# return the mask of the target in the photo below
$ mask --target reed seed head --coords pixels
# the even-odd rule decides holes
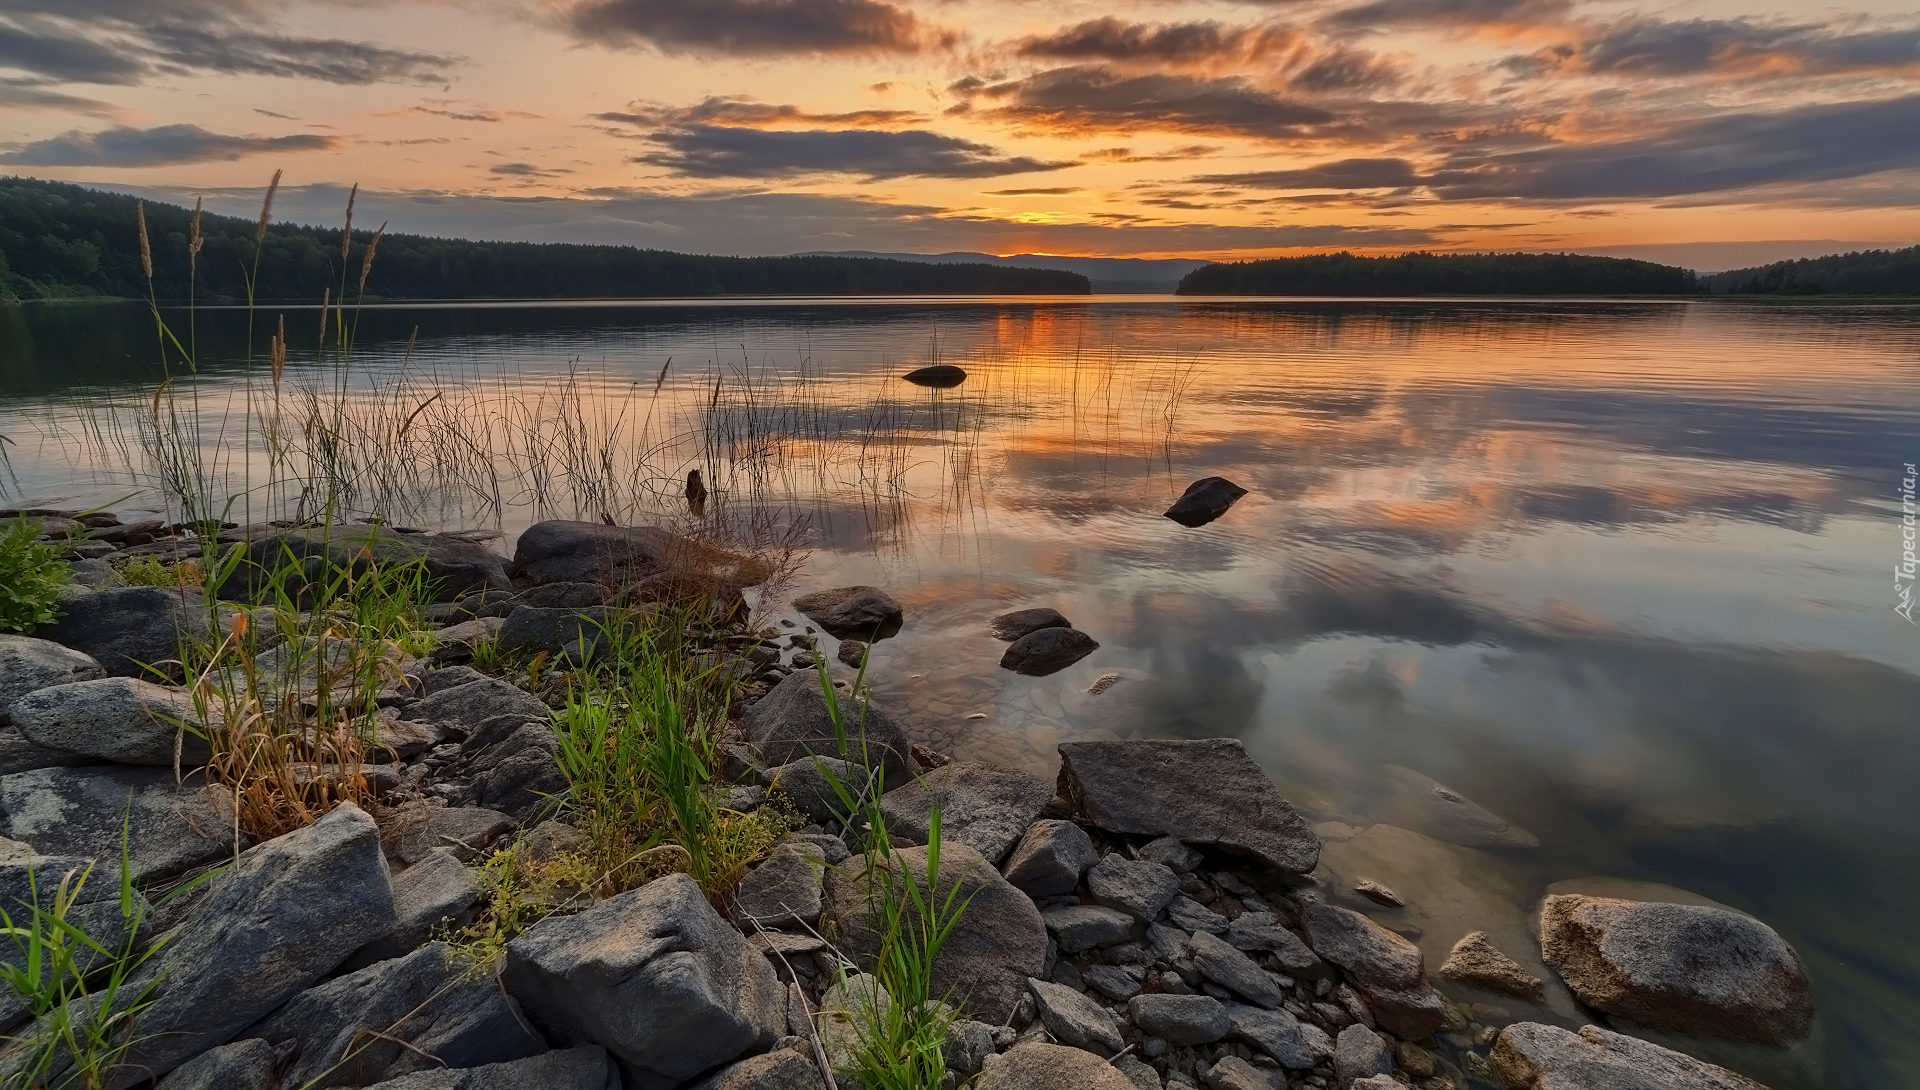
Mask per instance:
[[[144,202],[136,201],[136,214],[140,257],[144,276],[151,283],[153,276],[153,262],[148,229],[144,209]]]
[[[358,291],[364,294],[364,287],[370,273],[375,257],[378,245],[385,229],[386,224],[384,221],[374,233],[364,254],[359,275],[358,286]]]
[[[283,174],[283,170],[276,170],[266,192],[256,229],[256,247],[263,244],[271,218],[272,206]]]
[[[343,229],[341,245],[341,259],[343,263],[348,259],[351,241],[354,205],[357,197],[357,182],[352,186],[346,208],[345,225]]]
[[[320,349],[324,350],[326,336],[328,312],[331,299],[329,286],[323,289],[323,298],[320,310],[320,317],[318,342]]]
[[[196,203],[190,220],[189,243],[188,249],[190,257],[196,257],[205,244],[201,226],[203,206],[203,198],[196,196]]]
[[[271,372],[273,385],[277,390],[281,382],[287,360],[288,349],[285,326],[285,318],[284,313],[279,316],[277,333],[272,339],[270,351]]]

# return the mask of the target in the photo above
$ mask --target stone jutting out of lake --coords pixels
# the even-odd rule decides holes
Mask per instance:
[[[743,496],[732,463],[707,464],[707,509],[628,530],[589,506],[561,536],[586,541],[584,579],[507,565],[512,590],[434,604],[435,620],[515,622],[520,655],[577,663],[585,623],[728,586],[775,628],[730,629],[702,653],[750,699],[825,660],[846,699],[859,660],[909,776],[951,763],[1054,776],[1060,744],[1235,737],[1321,841],[1315,868],[1292,877],[1229,843],[1114,831],[1056,794],[1022,830],[1001,867],[1039,913],[1047,947],[1035,979],[1105,1010],[1132,1051],[1116,1062],[1063,1046],[1036,1009],[994,1026],[963,1016],[948,1050],[956,1075],[1055,1077],[1075,1052],[1136,1086],[1383,1085],[1810,1087],[1897,1084],[1910,997],[1859,970],[1898,962],[1907,890],[1894,867],[1913,825],[1883,788],[1912,762],[1892,709],[1912,706],[1910,645],[1868,629],[1879,603],[1852,589],[1870,556],[1881,448],[1920,439],[1887,340],[1887,314],[1559,305],[1550,321],[1511,308],[1389,305],[1229,308],[1244,337],[1193,302],[1180,313],[1225,359],[1177,406],[1169,375],[1134,382],[1127,361],[1033,366],[967,355],[968,382],[937,394],[911,388],[888,361],[884,414],[829,397],[815,406],[886,430],[871,447],[768,432],[766,450],[832,452],[848,478],[797,496],[816,520],[806,562],[762,592],[727,564],[662,571],[635,542],[724,541],[710,531]],[[472,912],[464,876],[515,836],[553,843],[554,737],[544,718],[461,664],[492,661],[498,630],[461,630],[381,691],[380,735],[393,752],[368,768],[395,905],[393,922],[303,992],[305,1009],[347,1012],[335,984],[422,951],[441,923]],[[0,775],[40,774],[5,793],[5,819],[49,882],[110,839],[106,785],[135,784],[134,872],[157,890],[211,864],[234,855],[231,839],[176,834],[232,821],[218,805],[184,823],[171,768],[100,765],[154,750],[162,732],[117,712],[113,731],[70,751],[0,728]],[[867,847],[857,830],[820,826],[757,859],[742,890],[759,910],[715,907],[817,1009],[832,960],[804,928],[812,864]],[[69,591],[100,650],[38,647],[37,668],[78,682],[113,676],[171,687],[142,665],[179,632],[175,591],[88,602]],[[77,500],[48,517],[82,587],[111,589],[123,559],[199,555],[198,546],[151,513],[81,514]],[[399,1085],[605,1085],[624,1061],[597,1044],[562,1050],[542,1029],[542,1055],[498,1061],[448,1048],[455,1070],[399,1075]],[[1101,649],[1042,678],[999,669],[994,615],[1043,606],[1072,618]],[[860,584],[904,603],[902,630],[859,655],[866,634],[789,645],[817,620],[783,609],[794,594]],[[685,1082],[716,1087],[819,1077],[791,1002],[782,1037]],[[1159,515],[1191,481],[1213,473],[1257,494],[1198,528]],[[784,767],[742,731],[725,804],[757,813]],[[732,377],[682,398],[730,426],[759,426]],[[244,1029],[200,1067],[273,1072],[273,1045]],[[471,1040],[459,1005],[421,1015],[419,1042]],[[1179,889],[1149,921],[1161,889],[1115,881],[1149,863],[1171,872]],[[67,745],[83,719],[58,720],[36,699],[35,737]],[[1008,797],[985,792],[975,827],[1004,841]],[[31,444],[6,448],[31,488],[53,496]],[[1779,593],[1756,597],[1730,579],[1760,557]],[[1060,335],[1013,310],[1000,326],[1043,347]],[[1378,930],[1320,931],[1316,904],[1366,919]],[[1665,908],[1599,909],[1594,901],[1737,912],[1766,930]],[[1546,897],[1588,898],[1555,922],[1541,942]],[[1437,992],[1447,1021],[1429,1038],[1411,1034]],[[924,475],[897,492],[877,449]],[[1286,366],[1284,382],[1242,351],[1253,339]],[[677,510],[685,467],[656,475]],[[1708,955],[1717,972],[1682,977],[1671,968]],[[1457,353],[1430,338],[1436,323],[1461,332]],[[889,804],[905,821],[929,800],[925,793]],[[1710,374],[1701,352],[1740,363]]]

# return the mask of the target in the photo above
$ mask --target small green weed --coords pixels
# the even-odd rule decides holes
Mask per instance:
[[[30,634],[37,626],[53,623],[59,616],[58,593],[71,577],[71,567],[62,559],[58,546],[35,541],[41,532],[42,524],[25,518],[15,518],[7,522],[5,532],[0,534],[0,633]]]
[[[153,554],[128,558],[114,565],[115,570],[128,585],[141,586],[174,587],[203,586],[205,581],[203,572],[199,564],[192,560],[170,563]]]

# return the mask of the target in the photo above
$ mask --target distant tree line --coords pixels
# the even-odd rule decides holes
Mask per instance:
[[[682,297],[724,295],[1090,294],[1088,278],[1076,273],[975,264],[939,264],[847,257],[724,257],[691,255],[621,246],[485,242],[388,233],[381,239],[365,290],[370,299]],[[20,177],[0,179],[0,300],[88,297],[147,297],[139,248],[134,197]],[[255,299],[262,301],[317,301],[327,288],[354,296],[371,231],[355,230],[351,253],[342,261],[342,230],[273,223],[259,251]],[[245,299],[247,277],[255,262],[256,221],[208,214],[201,219],[203,245],[191,272],[194,292],[199,299]],[[145,207],[153,264],[153,290],[161,300],[180,301],[189,296],[189,208],[149,202]]]
[[[1690,270],[1637,260],[1570,254],[1445,254],[1414,252],[1392,257],[1366,257],[1344,252],[1300,257],[1211,264],[1184,276],[1176,292],[1187,295],[1287,295],[1373,297],[1442,294],[1485,295],[1687,295],[1702,291],[1697,275]]]
[[[1733,270],[1703,277],[1703,283],[1715,294],[1767,294],[1792,295],[1841,294],[1920,294],[1920,245],[1903,249],[1861,251],[1808,259],[1788,260],[1757,267]]]

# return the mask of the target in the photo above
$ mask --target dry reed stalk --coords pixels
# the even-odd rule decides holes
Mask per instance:
[[[202,226],[203,198],[196,196],[196,202],[190,219],[188,251],[191,259],[196,258],[204,245],[204,238],[202,234]]]
[[[364,295],[364,288],[374,262],[378,245],[387,225],[384,221],[379,228],[375,231],[364,254],[358,278],[358,292]]]
[[[355,203],[357,196],[357,181],[352,187],[346,209],[341,245],[341,258],[343,266],[349,255],[352,231],[353,213]]]
[[[331,297],[331,287],[323,288],[323,298],[320,310],[320,316],[318,340],[317,344],[320,351],[324,352],[329,308]]]
[[[153,260],[146,218],[144,214],[144,201],[136,201],[136,214],[140,259],[145,278],[151,283],[153,278]]]
[[[270,345],[271,379],[276,395],[280,389],[288,355],[284,314],[280,314],[278,321],[277,332],[273,335]]]

